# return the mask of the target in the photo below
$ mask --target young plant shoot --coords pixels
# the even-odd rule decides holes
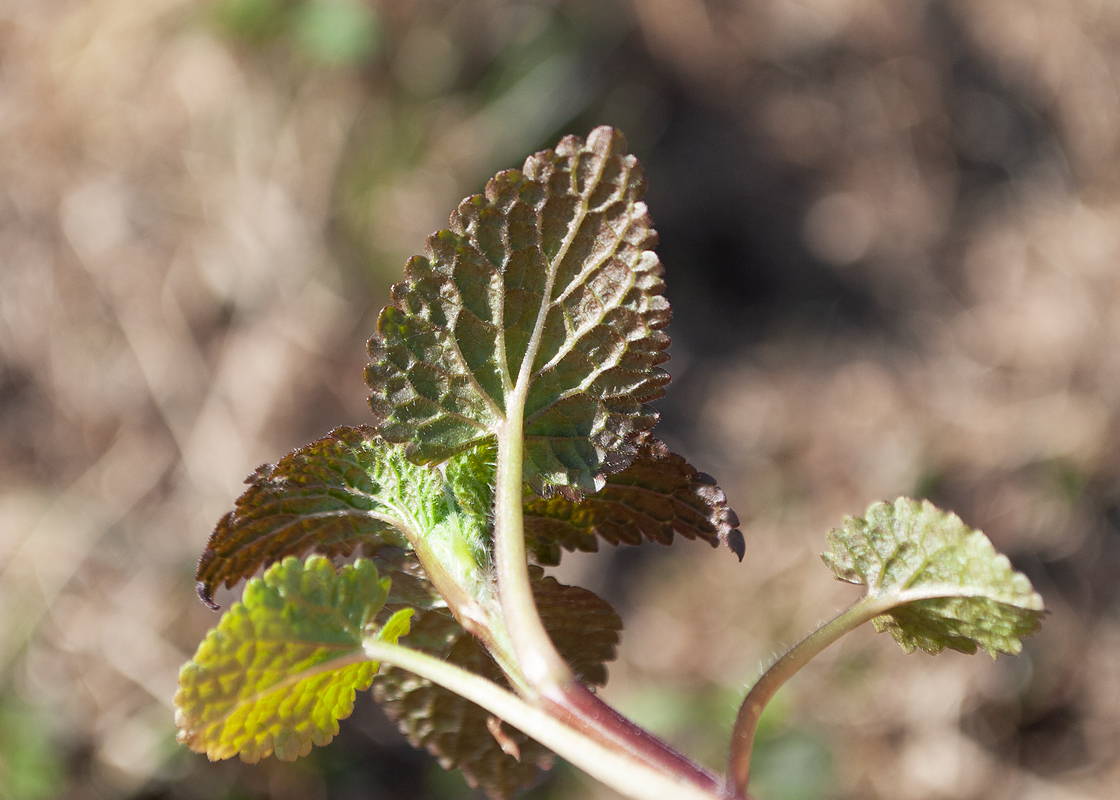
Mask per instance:
[[[685,537],[727,547],[742,560],[745,540],[716,482],[651,436],[658,415],[648,406],[665,392],[669,312],[639,165],[620,132],[604,127],[529,157],[521,170],[502,171],[451,215],[449,227],[427,238],[425,255],[411,258],[369,345],[370,426],[340,428],[252,474],[234,509],[219,521],[198,564],[198,593],[214,609],[213,592],[248,578],[241,601],[225,612],[181,673],[176,702],[180,742],[215,759],[296,758],[331,740],[360,690],[370,689],[410,741],[496,798],[510,798],[558,755],[627,797],[643,800],[746,798],[751,749],[760,712],[779,686],[823,648],[864,621],[890,633],[905,650],[1017,653],[1044,613],[1041,598],[979,532],[923,501],[876,505],[830,534],[825,561],[840,579],[868,587],[864,598],[779,658],[748,693],[733,732],[727,775],[716,775],[630,722],[598,697],[623,624],[612,607],[594,594],[543,575],[565,552]]]

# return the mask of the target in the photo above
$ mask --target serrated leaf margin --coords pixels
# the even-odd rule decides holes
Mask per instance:
[[[827,535],[831,550],[822,554],[822,559],[840,580],[868,587],[867,598],[890,608],[871,621],[878,632],[888,632],[907,654],[919,649],[934,655],[947,648],[973,654],[981,646],[994,660],[1000,652],[1015,655],[1022,651],[1022,639],[1036,631],[1046,613],[1044,601],[1024,574],[1015,570],[1006,556],[998,552],[984,533],[966,525],[956,514],[941,510],[928,501],[899,497],[894,503],[878,502],[869,506],[863,517],[848,517]]]
[[[369,688],[379,666],[365,659],[361,647],[366,636],[373,635],[394,641],[408,632],[410,613],[399,611],[377,632],[370,626],[388,596],[390,580],[380,577],[372,562],[362,559],[337,571],[328,558],[314,555],[305,561],[290,556],[247,584],[241,602],[234,604],[200,644],[194,658],[182,667],[175,700],[178,741],[216,761],[236,756],[251,764],[274,753],[281,760],[292,760],[330,742],[338,731],[338,721],[351,714],[356,692]],[[304,640],[296,629],[300,610],[317,618],[304,633],[312,636]],[[323,619],[334,617],[334,630],[322,625]]]

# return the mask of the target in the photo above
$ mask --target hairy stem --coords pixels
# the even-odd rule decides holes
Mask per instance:
[[[530,736],[591,776],[632,800],[719,800],[720,794],[697,786],[687,777],[656,769],[627,753],[590,737],[488,680],[451,664],[405,647],[369,638],[364,643],[365,654],[370,660],[389,664],[411,672],[456,693]]]
[[[881,598],[868,595],[808,635],[771,665],[751,688],[739,710],[733,731],[728,771],[728,783],[737,799],[745,797],[749,780],[751,756],[758,722],[763,710],[781,686],[824,649],[847,633],[899,604],[899,597]]]
[[[489,634],[489,621],[488,616],[482,607],[454,577],[434,551],[426,537],[419,532],[419,526],[407,523],[394,517],[373,515],[397,527],[405,536],[429,579],[436,590],[448,605],[449,609],[464,629],[486,642]]]

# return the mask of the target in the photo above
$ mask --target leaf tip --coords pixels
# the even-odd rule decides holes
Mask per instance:
[[[200,580],[196,582],[196,592],[201,602],[211,610],[216,611],[220,610],[220,605],[213,600],[211,588],[205,580]]]
[[[605,155],[614,150],[620,153],[627,153],[627,143],[625,135],[619,129],[606,125],[594,128],[588,135],[586,141],[587,148],[600,155]]]
[[[725,540],[727,545],[736,556],[741,563],[745,555],[745,538],[742,532],[737,528],[727,532]]]

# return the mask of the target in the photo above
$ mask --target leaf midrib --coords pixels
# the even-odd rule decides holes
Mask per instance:
[[[229,710],[206,724],[209,729],[226,724],[230,718],[238,709],[261,702],[270,695],[293,687],[304,681],[329,672],[342,670],[368,661],[362,648],[362,641],[360,637],[355,646],[345,648],[340,645],[316,644],[321,649],[338,651],[334,656],[296,673],[288,673],[280,681],[270,684],[268,688],[253,692],[250,696],[235,696]]]
[[[533,373],[532,368],[539,350],[559,266],[563,261],[587,217],[590,198],[601,179],[610,154],[604,154],[600,160],[594,177],[585,188],[585,193],[577,194],[580,199],[579,212],[556,254],[548,263],[548,272],[533,330],[519,369],[518,378],[506,408],[507,418],[515,413],[519,416],[524,415],[524,407]],[[580,156],[585,152],[581,149],[573,161],[569,180],[574,183]],[[543,253],[540,218],[543,211],[538,212],[537,243]],[[503,370],[509,368],[503,363]]]
[[[985,587],[963,586],[946,583],[936,583],[898,591],[873,591],[868,593],[867,597],[885,604],[890,604],[889,608],[881,612],[885,614],[901,606],[930,600],[955,599],[967,600],[984,599],[1013,608],[1029,611],[1040,611],[1028,603],[1034,603],[1037,599],[1037,592],[1030,595],[1010,595],[998,596]]]
[[[362,509],[356,506],[348,506],[331,510],[303,513],[290,513],[290,519],[280,525],[270,526],[266,532],[254,538],[239,542],[236,547],[222,554],[223,560],[230,561],[259,545],[262,538],[274,538],[309,520],[340,519],[350,517],[375,520],[398,530],[407,537],[407,530],[423,529],[418,524],[410,524],[401,510],[395,507],[364,492],[353,492],[354,495],[370,498],[379,504],[398,512],[400,517],[382,513],[372,509]],[[345,537],[329,543],[343,543],[351,538],[358,539],[371,535],[379,535],[379,531],[369,531],[356,534],[352,537]],[[299,538],[312,538],[315,543],[322,543],[319,532],[315,531]],[[324,493],[323,497],[337,499]]]
[[[535,380],[557,364],[572,351],[583,336],[603,324],[604,317],[611,311],[610,306],[606,303],[592,290],[593,294],[603,307],[604,311],[594,322],[583,326],[582,330],[575,331],[551,359],[531,376],[531,380]],[[606,262],[618,250],[617,243],[614,248],[606,251],[601,257],[587,264],[578,276],[572,281],[567,289],[553,301],[545,301],[544,308],[561,304],[571,293],[577,287],[583,285],[589,276]],[[633,206],[632,201],[627,207],[632,212]],[[587,216],[586,202],[583,218]],[[633,286],[632,274],[629,288]],[[586,387],[581,385],[580,390]]]

